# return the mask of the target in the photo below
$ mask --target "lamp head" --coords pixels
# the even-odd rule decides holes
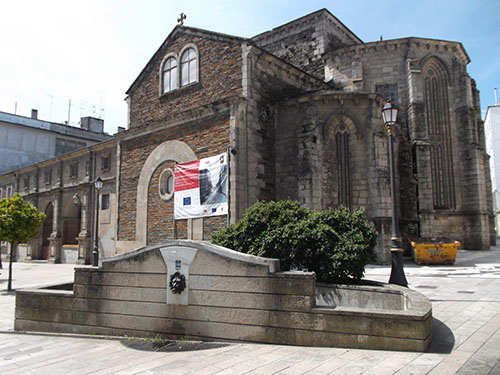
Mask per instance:
[[[391,101],[388,101],[384,106],[382,110],[382,114],[383,118],[385,124],[391,126],[395,124],[396,122],[398,112],[398,108],[397,107],[392,105]]]
[[[100,177],[96,177],[98,178],[94,181],[95,188],[97,191],[101,190],[103,186],[103,181]]]

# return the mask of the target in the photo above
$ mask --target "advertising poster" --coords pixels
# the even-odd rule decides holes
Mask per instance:
[[[174,174],[174,215],[175,219],[194,218],[221,215],[226,215],[228,212],[228,176],[227,153],[183,164],[176,164]]]

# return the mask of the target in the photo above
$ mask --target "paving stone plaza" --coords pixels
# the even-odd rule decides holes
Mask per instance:
[[[424,294],[432,301],[434,322],[434,339],[427,353],[399,352],[334,348],[317,348],[292,346],[228,343],[173,342],[159,347],[152,342],[139,342],[129,339],[13,332],[15,295],[6,291],[8,272],[5,264],[0,276],[0,374],[238,374],[500,374],[500,247],[493,247],[491,251],[459,251],[455,266],[417,266],[409,258],[405,263],[405,271],[411,288]],[[33,263],[14,263],[13,287],[17,289],[72,281],[74,264]],[[383,266],[368,266],[365,278],[386,282],[391,268]]]

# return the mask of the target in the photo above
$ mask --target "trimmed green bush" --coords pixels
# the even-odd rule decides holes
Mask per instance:
[[[241,221],[213,235],[212,242],[218,245],[230,248],[237,251],[260,256],[280,259],[282,270],[297,268],[315,272],[318,281],[333,283],[356,283],[362,278],[366,264],[374,259],[374,250],[377,234],[373,227],[362,217],[363,210],[350,210],[344,207],[319,212],[303,208],[297,201],[279,201],[277,202],[258,202],[246,211]]]

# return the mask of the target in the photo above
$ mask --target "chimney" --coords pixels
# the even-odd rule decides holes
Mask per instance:
[[[103,127],[104,120],[91,117],[87,116],[89,117],[82,117],[80,123],[80,127],[83,129],[99,133],[103,133],[104,130]]]
[[[32,109],[31,112],[31,118],[34,119],[38,119],[38,110],[36,109]]]

